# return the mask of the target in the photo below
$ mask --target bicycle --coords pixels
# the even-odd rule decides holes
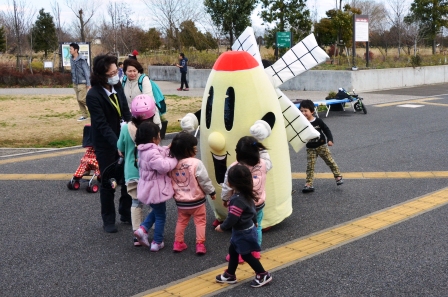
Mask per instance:
[[[355,99],[356,100],[352,100],[357,102],[355,103],[354,104],[354,110],[357,111],[363,111],[364,114],[367,114],[367,110],[363,102],[362,103],[363,98],[362,97],[358,97],[360,96],[354,92],[356,91],[353,88],[352,94],[349,95]]]

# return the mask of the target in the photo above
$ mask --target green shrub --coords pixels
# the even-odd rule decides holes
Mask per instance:
[[[70,72],[62,73],[58,71],[52,72],[48,70],[33,70],[32,74],[29,69],[26,69],[22,72],[16,70],[16,68],[6,66],[2,67],[0,65],[0,87],[70,87],[72,83],[71,78]]]
[[[411,56],[410,60],[411,66],[415,68],[416,67],[420,67],[422,64],[422,59],[420,55],[418,54],[414,56]]]
[[[326,98],[324,99],[332,99],[336,98],[337,93],[333,91],[330,91]]]

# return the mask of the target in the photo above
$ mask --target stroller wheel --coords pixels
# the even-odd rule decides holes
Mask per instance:
[[[67,184],[67,188],[71,190],[73,190],[73,186],[72,181],[69,181]]]
[[[99,186],[97,184],[93,184],[90,188],[91,193],[97,193],[99,189]]]
[[[80,182],[76,180],[77,181],[74,181],[72,186],[74,190],[79,190],[80,186]]]

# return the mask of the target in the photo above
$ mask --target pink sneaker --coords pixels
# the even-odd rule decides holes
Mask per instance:
[[[260,259],[261,257],[261,256],[260,252],[256,251],[253,251],[252,254],[256,259]]]
[[[239,265],[240,264],[241,264],[245,262],[242,258],[240,254],[238,260]],[[230,258],[230,256],[231,255],[227,254],[226,259],[227,262],[229,262]]]
[[[134,235],[140,243],[141,244],[147,247],[151,246],[150,245],[148,239],[148,234],[146,230],[142,227],[140,226],[134,233]]]
[[[173,251],[176,252],[181,252],[186,249],[187,249],[187,246],[185,242],[179,242],[175,241],[173,247]]]
[[[151,252],[158,252],[160,249],[164,248],[164,242],[158,243],[154,241],[152,241],[150,249]]]
[[[206,253],[206,248],[204,244],[202,243],[197,243],[196,246],[196,254],[202,255]]]

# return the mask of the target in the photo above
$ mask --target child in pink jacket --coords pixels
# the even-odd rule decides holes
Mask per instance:
[[[206,253],[205,242],[206,218],[206,194],[211,196],[211,199],[215,200],[215,191],[204,164],[199,159],[195,158],[197,151],[197,138],[186,132],[180,132],[174,138],[171,144],[170,150],[170,154],[178,160],[176,168],[170,172],[170,175],[174,191],[174,197],[178,210],[178,218],[175,233],[175,240],[173,248],[174,252],[180,252],[188,248],[184,240],[184,233],[191,217],[193,217],[196,228],[196,254],[202,255]]]
[[[156,252],[164,247],[163,236],[166,217],[166,201],[173,197],[173,188],[171,184],[171,180],[168,174],[177,164],[177,160],[169,156],[169,146],[162,147],[159,145],[161,141],[159,126],[151,122],[144,122],[138,128],[136,133],[135,142],[137,146],[138,153],[139,181],[137,187],[137,196],[138,200],[145,204],[149,204],[152,210],[134,234],[141,244],[150,247],[150,250]],[[155,223],[154,236],[153,241],[149,245],[148,236],[148,231]]]

